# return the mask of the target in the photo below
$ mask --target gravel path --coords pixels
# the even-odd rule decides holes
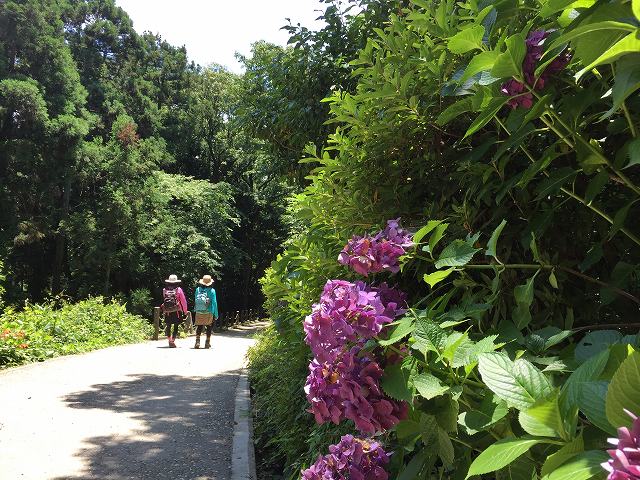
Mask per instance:
[[[214,335],[211,350],[193,350],[193,338],[177,340],[178,348],[170,350],[164,341],[108,348],[82,355],[65,357],[0,372],[0,480],[150,479],[225,480],[230,479],[230,465],[235,389],[246,351],[253,342],[252,335],[261,325],[253,325]]]

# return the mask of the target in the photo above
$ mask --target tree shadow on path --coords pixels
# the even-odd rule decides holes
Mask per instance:
[[[90,390],[70,394],[64,398],[71,408],[86,409],[102,409],[126,415],[141,422],[141,431],[94,437],[85,441],[86,446],[77,454],[87,463],[87,473],[79,476],[58,478],[53,480],[90,479],[102,479],[119,480],[129,479],[214,480],[230,479],[231,445],[233,433],[234,400],[239,371],[228,371],[207,378],[140,374],[131,376],[130,380],[92,386]]]

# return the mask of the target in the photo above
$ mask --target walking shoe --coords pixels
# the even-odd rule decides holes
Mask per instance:
[[[170,338],[169,341],[169,347],[172,348],[176,348],[175,340],[174,338]]]
[[[209,349],[211,347],[210,338],[207,338],[205,342],[205,346],[204,347],[205,349]]]
[[[196,337],[194,348],[197,349],[201,348],[200,347],[200,337]]]

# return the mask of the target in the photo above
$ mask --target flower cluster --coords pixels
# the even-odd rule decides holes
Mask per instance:
[[[609,472],[608,480],[640,480],[640,418],[625,409],[626,413],[630,415],[633,420],[632,428],[622,427],[618,429],[618,438],[610,439],[608,441],[617,447],[615,449],[607,450],[612,459],[601,465]]]
[[[326,283],[319,303],[312,306],[312,313],[304,320],[305,341],[310,346],[315,357],[321,362],[332,361],[347,343],[371,338],[379,334],[384,325],[391,322],[398,316],[404,313],[405,297],[403,293],[384,284],[377,287],[372,287],[363,282],[352,283],[344,280],[331,280]]]
[[[387,480],[388,475],[384,468],[389,461],[389,457],[380,444],[374,441],[368,441],[356,438],[351,435],[341,437],[339,444],[329,446],[329,455],[319,456],[314,465],[302,472],[302,480],[331,480],[335,479],[366,480]]]
[[[362,237],[354,236],[347,244],[339,255],[338,260],[341,264],[350,266],[356,273],[366,276],[370,273],[377,273],[385,270],[396,274],[400,268],[398,258],[405,254],[407,249],[413,246],[412,234],[401,228],[399,224],[399,219],[388,221],[385,229],[372,236],[366,235]]]
[[[538,79],[534,76],[537,65],[543,54],[543,44],[550,32],[542,30],[537,30],[530,33],[526,41],[527,52],[523,61],[522,68],[526,85],[514,79],[505,82],[501,87],[501,92],[506,95],[512,97],[507,103],[513,108],[520,106],[527,109],[531,107],[533,103],[533,96],[528,90],[527,85],[535,90],[539,90],[543,89],[549,77],[563,70],[572,58],[569,52],[565,51],[555,58],[545,69]]]
[[[309,366],[310,373],[305,386],[306,395],[317,423],[322,424],[329,420],[337,424],[344,418],[352,420],[360,432],[371,434],[389,429],[406,417],[408,410],[407,404],[403,402],[398,403],[386,397],[379,386],[383,371],[379,364],[369,355],[363,352],[361,345],[357,345],[335,357],[334,361],[321,363],[315,358]]]

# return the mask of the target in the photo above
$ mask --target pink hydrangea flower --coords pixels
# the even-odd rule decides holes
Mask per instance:
[[[390,429],[407,416],[408,406],[405,402],[398,402],[385,396],[380,386],[383,371],[379,364],[370,356],[362,352],[362,346],[358,345],[337,355],[333,361],[321,363],[314,359],[309,366],[309,373],[305,387],[307,398],[311,405],[310,411],[314,414],[317,423],[322,424],[328,421],[338,424],[342,419],[351,419],[360,432],[370,434]]]
[[[401,228],[399,224],[400,219],[388,221],[385,229],[372,236],[368,235],[362,236],[353,236],[338,256],[338,260],[341,264],[350,266],[357,274],[366,276],[370,273],[377,273],[383,271],[398,272],[400,268],[399,263],[399,258],[406,253],[406,250],[414,245],[412,241],[412,234]]]
[[[525,82],[528,86],[538,90],[542,90],[546,84],[549,77],[554,74],[558,73],[565,68],[571,59],[571,55],[568,51],[564,51],[547,66],[539,78],[535,78],[535,71],[539,61],[543,55],[543,45],[550,32],[542,30],[531,31],[526,40],[526,44],[527,52],[523,61],[522,68]],[[501,85],[501,92],[505,95],[513,97],[506,103],[513,108],[521,107],[528,109],[533,105],[533,96],[523,84],[512,78]]]
[[[388,475],[384,467],[389,463],[389,456],[378,442],[356,438],[351,435],[346,435],[341,438],[339,444],[329,446],[329,455],[319,456],[315,463],[308,469],[301,472],[301,480],[388,480]]]
[[[633,420],[632,428],[622,427],[618,429],[618,438],[611,438],[607,440],[617,447],[607,451],[611,457],[611,459],[602,464],[603,468],[610,472],[608,476],[608,480],[640,480],[640,419],[626,409],[625,411]]]
[[[312,306],[312,313],[304,320],[305,341],[310,347],[316,358],[321,362],[329,361],[348,343],[371,338],[379,334],[383,327],[405,312],[406,297],[403,293],[384,284],[377,287],[372,287],[363,282],[352,283],[344,280],[331,280],[326,283],[319,303]]]

